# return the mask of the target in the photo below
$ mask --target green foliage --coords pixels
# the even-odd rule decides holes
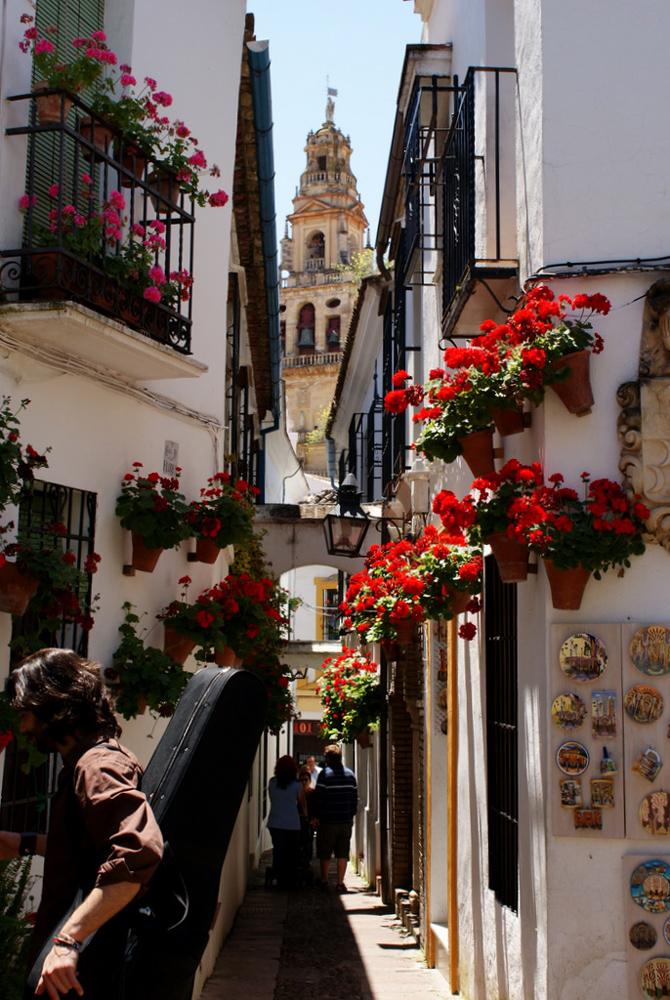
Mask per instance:
[[[253,532],[254,497],[259,491],[241,479],[233,483],[228,473],[219,473],[208,479],[208,486],[200,490],[200,499],[190,504],[187,519],[193,530],[193,534],[199,538],[210,538],[221,548],[231,544],[238,546],[250,543]]]
[[[305,442],[310,445],[318,444],[324,441],[325,437],[325,430],[330,413],[331,407],[329,403],[321,410],[317,416],[317,423],[314,429],[306,433],[305,438]]]
[[[376,729],[379,725],[382,703],[382,699],[378,667],[369,657],[355,650],[345,648],[339,657],[326,659],[323,664],[323,673],[319,683],[319,688],[322,705],[322,730],[326,738],[351,742],[358,734],[366,729]]]
[[[190,675],[182,666],[176,663],[163,651],[146,645],[141,637],[137,634],[136,627],[141,621],[130,602],[125,602],[123,608],[125,615],[119,630],[121,641],[113,655],[111,668],[105,669],[105,680],[113,692],[117,711],[125,718],[129,719],[139,714],[142,698],[153,712],[163,716],[172,715]]]
[[[0,1000],[22,1000],[26,970],[28,947],[32,929],[31,923],[26,919],[25,913],[30,901],[30,858],[0,862],[0,971]]]
[[[13,410],[11,397],[3,396],[0,402],[0,510],[4,510],[8,504],[17,502],[23,489],[34,479],[34,470],[48,466],[46,454],[41,455],[29,444],[24,447],[20,439],[20,414],[30,404],[30,399],[22,399],[17,408]]]
[[[363,279],[377,272],[374,249],[367,248],[361,251],[353,253],[351,257],[350,263],[337,265],[336,270],[347,280],[360,284]]]
[[[124,476],[121,493],[116,499],[116,513],[123,527],[140,535],[149,548],[171,549],[176,547],[192,533],[186,518],[188,508],[184,496],[179,490],[179,478],[162,476],[156,472],[145,475],[138,473],[142,463],[134,463],[135,473],[128,473]]]

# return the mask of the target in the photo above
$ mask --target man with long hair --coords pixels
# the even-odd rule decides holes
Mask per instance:
[[[136,758],[117,741],[121,731],[104,690],[99,665],[65,649],[44,649],[26,658],[6,682],[12,704],[19,714],[21,732],[43,752],[58,752],[64,761],[52,803],[48,836],[26,833],[0,832],[0,859],[32,854],[45,855],[42,896],[36,919],[30,953],[33,963],[48,942],[49,937],[79,893],[84,897],[57,932],[43,962],[36,993],[55,1000],[71,991],[80,996],[85,995],[77,970],[79,954],[86,939],[117,915],[149,881],[162,858],[163,840],[150,807],[138,786],[142,770]],[[117,996],[120,970],[110,966],[90,973],[85,994],[93,1000]]]

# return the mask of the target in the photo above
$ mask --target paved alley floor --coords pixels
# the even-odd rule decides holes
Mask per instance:
[[[319,1000],[431,1000],[450,996],[445,981],[437,971],[427,969],[412,938],[404,937],[393,912],[353,873],[347,876],[348,895],[337,895],[333,883],[327,891],[316,888],[299,889],[287,892],[251,883],[233,929],[221,952],[214,971],[204,989],[201,1000],[292,1000],[315,997]]]

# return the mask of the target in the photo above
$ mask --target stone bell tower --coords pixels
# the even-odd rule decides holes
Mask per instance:
[[[334,102],[329,95],[325,121],[317,131],[308,133],[305,149],[306,165],[293,201],[293,211],[287,218],[285,234],[281,244],[282,289],[280,294],[281,328],[283,348],[283,376],[286,386],[288,429],[298,454],[305,461],[305,471],[326,474],[326,445],[323,439],[323,416],[332,400],[340,364],[340,355],[346,336],[358,287],[353,271],[347,270],[355,256],[363,250],[367,221],[350,165],[352,149],[349,139],[334,124]]]

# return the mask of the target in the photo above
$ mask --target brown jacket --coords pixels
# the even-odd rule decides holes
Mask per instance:
[[[52,805],[45,859],[42,898],[37,915],[31,951],[33,958],[37,955],[54,927],[68,911],[79,890],[85,896],[93,887],[122,882],[147,884],[156,870],[162,857],[163,842],[160,830],[145,796],[138,788],[142,770],[135,756],[113,739],[105,739],[87,747],[80,747],[64,761]]]

